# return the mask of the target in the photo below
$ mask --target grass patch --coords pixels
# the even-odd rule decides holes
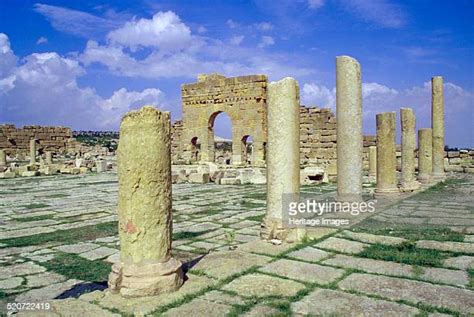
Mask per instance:
[[[254,221],[262,223],[260,222],[262,222],[264,217],[265,217],[265,214],[260,215],[252,216],[245,218],[245,220],[247,220]]]
[[[63,198],[71,196],[68,194],[62,193],[58,193],[56,194],[52,194],[47,197],[50,198]]]
[[[97,238],[109,236],[118,234],[118,226],[116,221],[112,221],[95,225],[66,230],[59,230],[54,232],[21,237],[0,240],[0,243],[4,243],[10,247],[19,247],[44,244],[49,242],[70,243],[76,243],[80,241],[92,240]]]
[[[47,268],[48,271],[52,271],[65,276],[70,279],[78,279],[88,281],[106,281],[111,270],[110,264],[99,260],[93,261],[83,258],[75,254],[63,253],[58,253],[52,260],[42,263],[41,265]]]
[[[380,260],[390,261],[407,264],[421,266],[430,266],[439,267],[448,256],[447,254],[436,250],[416,248],[415,244],[408,242],[406,242],[396,246],[391,246],[380,244],[375,244],[370,246],[360,253],[358,256],[363,257]]]
[[[19,218],[17,218],[13,219],[17,222],[24,222],[39,221],[43,220],[52,219],[54,216],[54,214],[49,214],[51,215],[44,215],[27,217]]]
[[[249,193],[244,195],[243,198],[246,199],[266,200],[267,194],[266,192],[258,192],[254,193]]]
[[[387,227],[387,223],[374,220],[369,218],[365,220],[354,229],[355,231],[380,235],[402,237],[411,241],[424,240],[447,241],[464,242],[464,235],[461,233],[453,231],[450,229],[445,227],[431,226],[425,226],[421,227],[418,225],[398,225]]]
[[[79,181],[78,186],[84,186],[95,185],[112,184],[118,184],[118,182],[116,181],[100,181],[96,182],[80,182]]]
[[[470,281],[468,286],[471,288],[474,288],[474,268],[470,268],[472,269],[468,269],[468,272],[467,270],[469,277]]]
[[[244,199],[239,202],[240,206],[244,207],[245,208],[254,208],[263,207],[264,205],[263,203],[259,203],[251,202],[247,200]]]
[[[35,209],[40,208],[49,207],[50,205],[43,203],[34,203],[30,204],[21,206],[27,209]]]

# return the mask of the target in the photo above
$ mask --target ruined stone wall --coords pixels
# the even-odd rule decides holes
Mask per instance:
[[[6,124],[4,125],[0,125],[0,149],[4,149],[8,155],[13,155],[27,152],[29,149],[29,141],[34,138],[34,139],[38,140],[37,146],[37,150],[41,152],[48,151],[56,152],[57,153],[66,151],[68,143],[72,138],[72,132],[70,128],[62,127],[34,126],[25,126],[22,128],[16,128],[15,125]]]

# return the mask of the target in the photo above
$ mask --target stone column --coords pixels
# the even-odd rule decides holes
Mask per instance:
[[[336,107],[337,129],[337,199],[340,201],[362,201],[363,142],[362,125],[362,105],[361,82],[361,73],[358,61],[348,56],[339,56],[336,60]]]
[[[31,139],[30,142],[30,164],[33,165],[36,163],[36,139]]]
[[[432,78],[432,150],[432,176],[434,180],[442,180],[445,178],[444,165],[444,109],[443,86],[443,78],[440,76],[436,76]]]
[[[299,146],[300,124],[297,84],[296,80],[292,78],[285,78],[277,82],[269,83],[267,90],[267,100],[268,104],[267,115],[268,132],[267,155],[267,212],[262,224],[261,238],[266,240],[275,239],[291,242],[302,238],[305,229],[290,229],[284,222],[285,211],[283,211],[285,198],[298,199],[300,183],[300,155]]]
[[[6,154],[4,150],[2,149],[0,149],[0,166],[5,166],[7,165]]]
[[[418,143],[419,147],[418,154],[418,179],[421,183],[426,184],[431,183],[432,163],[432,130],[428,128],[422,128],[424,129],[419,129],[418,134]]]
[[[415,160],[416,138],[415,132],[416,126],[416,121],[413,109],[409,108],[400,108],[401,134],[401,159],[402,163],[401,170],[401,175],[400,190],[403,192],[413,191],[419,189],[420,185],[415,178]]]
[[[377,162],[376,163],[377,155],[377,147],[375,146],[369,146],[369,176],[375,177],[376,176]]]
[[[120,134],[120,140],[117,153],[118,163],[119,190],[118,195],[118,209],[120,248],[120,262],[113,265],[108,284],[111,292],[118,293],[125,297],[148,296],[176,290],[183,284],[182,264],[171,256],[172,230],[172,198],[170,116],[169,112],[162,112],[150,106],[146,106],[137,111],[132,111],[126,114],[121,121]]]
[[[52,152],[51,151],[47,151],[45,154],[46,158],[45,159],[45,164],[49,165],[52,164],[53,164],[52,156]]]
[[[399,191],[397,187],[396,166],[396,149],[395,144],[396,122],[396,112],[384,112],[376,115],[377,151],[377,182],[375,190],[375,193],[384,194],[396,193]]]

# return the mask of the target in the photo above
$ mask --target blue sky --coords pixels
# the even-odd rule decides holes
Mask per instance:
[[[26,1],[0,0],[0,116],[0,123],[65,125],[77,129],[117,129],[123,113],[147,103],[171,111],[173,120],[181,118],[180,87],[181,83],[194,82],[197,74],[215,72],[230,76],[264,73],[272,81],[288,76],[295,77],[300,83],[302,104],[335,108],[335,56],[348,54],[358,59],[362,66],[364,126],[365,134],[375,134],[375,113],[386,111],[398,111],[402,107],[412,107],[416,111],[418,128],[430,126],[430,77],[441,74],[445,80],[446,144],[453,146],[474,146],[474,0],[439,1],[346,0],[240,1]],[[220,116],[216,134],[229,136],[229,125]]]

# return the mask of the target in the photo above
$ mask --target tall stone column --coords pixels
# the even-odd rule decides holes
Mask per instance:
[[[375,193],[380,194],[387,194],[396,193],[399,191],[397,187],[396,166],[396,149],[395,144],[396,122],[396,112],[384,112],[376,115],[377,151],[377,182],[375,190]]]
[[[336,58],[336,107],[337,129],[337,199],[340,201],[362,201],[362,176],[363,164],[362,160],[363,152],[362,115],[361,71],[358,61],[348,56],[340,56]]]
[[[30,148],[30,164],[33,165],[36,163],[36,139],[31,139],[29,144]]]
[[[413,109],[409,108],[400,108],[401,134],[401,159],[402,163],[401,170],[401,175],[400,190],[404,192],[413,191],[419,189],[420,185],[415,178],[415,160],[416,138],[415,132],[416,126],[416,121]]]
[[[46,158],[45,159],[45,164],[49,165],[53,163],[52,158],[52,153],[51,151],[47,151],[45,154]]]
[[[4,150],[2,149],[0,149],[0,166],[5,166],[7,165],[6,154]]]
[[[269,83],[267,90],[267,100],[268,104],[267,117],[268,131],[267,156],[267,212],[262,224],[261,238],[266,240],[275,239],[286,241],[294,241],[300,239],[304,234],[304,229],[289,228],[284,222],[284,195],[298,199],[300,183],[300,155],[299,146],[300,124],[297,84],[296,80],[292,78],[285,78],[277,82]]]
[[[428,128],[422,128],[424,129],[419,129],[418,134],[418,142],[419,146],[418,155],[418,181],[424,184],[427,184],[431,182],[432,166],[432,130]]]
[[[375,146],[369,146],[369,176],[375,177],[376,176],[377,162],[376,163],[377,157],[377,147]]]
[[[162,112],[150,106],[145,106],[139,110],[127,113],[122,119],[120,129],[120,140],[118,148],[118,175],[119,179],[118,208],[120,246],[120,262],[113,265],[108,284],[111,292],[119,293],[125,297],[147,296],[176,290],[183,284],[182,264],[171,256],[172,230],[172,198],[170,116],[169,112]]]
[[[436,76],[432,78],[432,152],[432,176],[434,180],[442,180],[445,178],[444,163],[444,108],[443,85],[443,78],[440,76]]]

